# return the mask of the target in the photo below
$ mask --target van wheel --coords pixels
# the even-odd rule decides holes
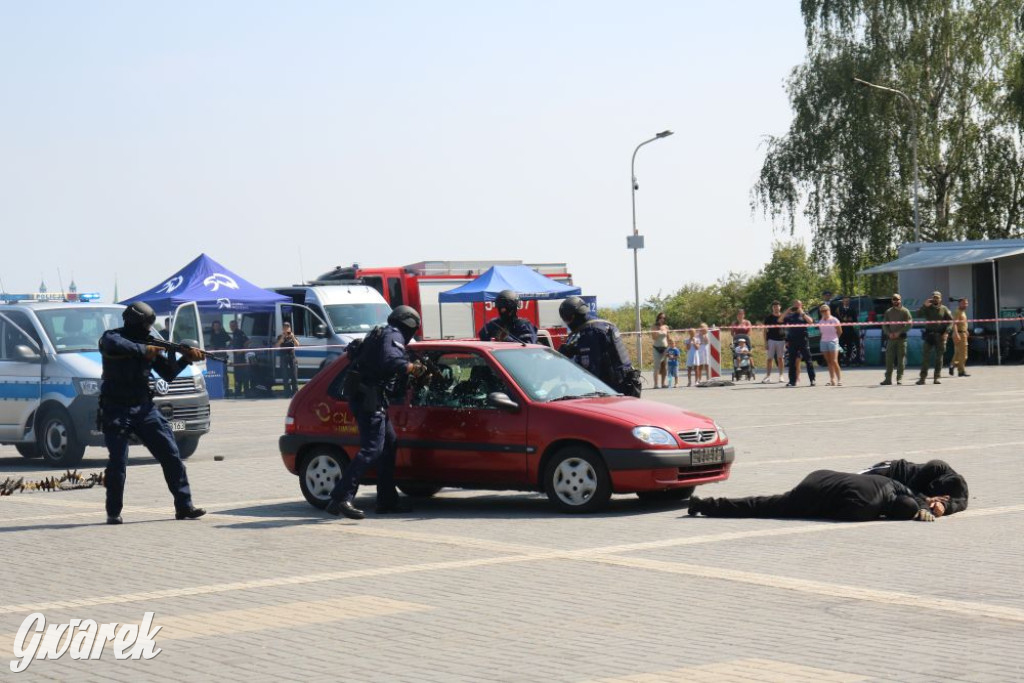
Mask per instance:
[[[409,482],[402,484],[398,484],[397,487],[401,492],[412,498],[430,498],[440,491],[444,487],[434,485],[416,482]]]
[[[182,437],[177,440],[177,445],[181,459],[185,460],[192,456],[197,450],[199,441],[199,437],[191,436],[193,437]]]
[[[546,465],[544,479],[544,487],[548,497],[561,511],[573,513],[587,513],[595,511],[605,506],[611,495],[611,484],[607,468],[599,455],[587,447],[576,445],[565,447],[556,452]]]
[[[37,424],[39,430],[38,435],[39,451],[46,464],[53,467],[68,468],[78,465],[83,458],[85,447],[78,438],[73,424],[67,412],[58,408],[51,408],[45,412]]]
[[[315,448],[303,458],[299,471],[300,489],[307,502],[319,509],[325,509],[330,499],[330,495],[348,463],[348,458],[339,450],[324,446]]]
[[[689,498],[695,491],[696,486],[685,487],[666,490],[637,492],[637,496],[641,501],[649,503],[655,503],[681,501]]]
[[[25,458],[32,459],[41,457],[37,445],[34,443],[22,443],[15,445],[17,451]]]

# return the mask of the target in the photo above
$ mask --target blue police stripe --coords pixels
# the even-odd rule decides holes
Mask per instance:
[[[19,383],[7,382],[2,382],[0,385],[0,399],[7,400],[26,400],[39,398],[39,386],[38,382]]]

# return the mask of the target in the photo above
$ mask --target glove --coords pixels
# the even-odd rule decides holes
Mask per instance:
[[[146,346],[145,357],[149,360],[153,360],[160,354],[162,350],[160,347],[149,345]]]
[[[409,374],[416,378],[423,376],[427,371],[426,365],[419,361],[415,361],[409,364]]]
[[[183,354],[184,358],[190,362],[196,362],[202,360],[203,356],[203,352],[199,349],[191,347],[185,346]]]
[[[920,509],[914,519],[918,521],[928,522],[932,522],[936,521],[936,518],[928,509]]]

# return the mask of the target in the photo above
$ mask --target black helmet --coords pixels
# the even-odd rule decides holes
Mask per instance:
[[[407,341],[411,339],[420,326],[421,320],[419,313],[411,307],[406,305],[400,305],[392,311],[387,320],[388,324],[401,330]]]
[[[559,316],[566,324],[570,324],[575,320],[586,318],[590,311],[589,305],[579,296],[571,296],[562,301],[559,307]]]
[[[140,301],[136,301],[129,304],[123,311],[122,316],[125,326],[133,328],[146,329],[150,328],[154,323],[156,319],[155,311],[147,303]]]
[[[496,295],[495,302],[495,307],[501,316],[506,317],[514,317],[518,309],[520,298],[517,292],[510,290],[503,290]]]

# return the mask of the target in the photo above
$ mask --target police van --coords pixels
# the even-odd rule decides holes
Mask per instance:
[[[300,345],[296,352],[296,357],[300,379],[309,379],[327,363],[340,356],[350,341],[362,338],[376,326],[385,324],[392,308],[377,290],[358,281],[340,284],[335,281],[328,285],[299,285],[271,288],[274,292],[291,298],[291,303],[278,304],[275,315],[275,328],[279,333],[283,322],[289,322]]]
[[[64,468],[74,467],[81,461],[87,446],[104,446],[103,436],[96,425],[102,370],[98,341],[104,331],[122,326],[123,305],[65,302],[20,302],[0,305],[0,444],[13,445],[25,458],[41,458],[47,465]],[[197,448],[200,437],[210,430],[210,407],[201,363],[188,366],[170,383],[153,373],[150,382],[155,404],[170,423],[183,458],[189,457]],[[198,311],[193,302],[180,307],[168,321],[170,339],[202,347]]]

